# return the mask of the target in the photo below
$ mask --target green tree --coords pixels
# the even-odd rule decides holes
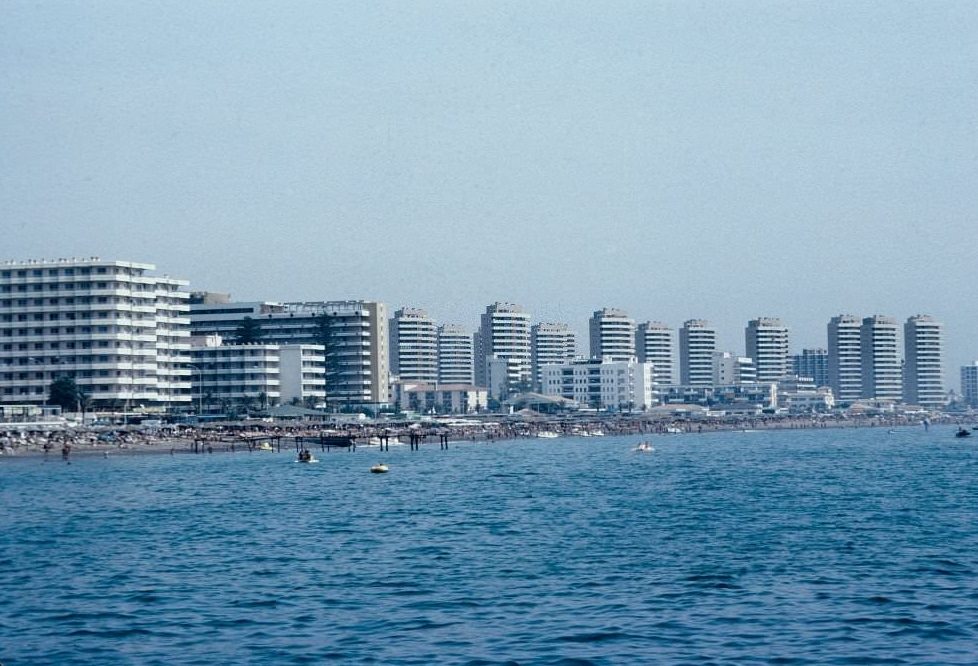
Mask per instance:
[[[259,322],[250,317],[246,316],[236,330],[234,335],[237,343],[242,344],[249,344],[258,342],[262,339],[263,333]]]
[[[82,400],[83,393],[78,387],[74,379],[70,377],[62,377],[52,382],[49,391],[49,403],[60,406],[65,411],[75,410],[79,405]]]

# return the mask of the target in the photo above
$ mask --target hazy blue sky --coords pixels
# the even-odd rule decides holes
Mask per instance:
[[[978,2],[308,2],[7,2],[0,7],[0,221],[5,259],[90,255],[151,262],[202,289],[232,292],[236,298],[277,300],[362,298],[427,308],[435,318],[473,325],[487,302],[521,302],[540,320],[568,321],[583,337],[590,312],[604,305],[626,308],[639,320],[709,318],[719,326],[723,346],[740,351],[747,318],[779,315],[792,327],[794,347],[825,345],[825,323],[834,313],[933,314],[947,324],[951,368],[978,357],[975,254],[978,234]]]

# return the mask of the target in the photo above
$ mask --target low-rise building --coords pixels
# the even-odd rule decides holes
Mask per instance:
[[[653,367],[651,363],[641,363],[634,359],[627,361],[613,361],[606,358],[574,361],[570,363],[542,366],[541,371],[542,394],[552,396],[559,396],[596,409],[627,410],[648,410],[655,401]]]
[[[457,414],[469,414],[482,411],[488,403],[488,393],[487,389],[469,384],[429,384],[405,381],[392,382],[392,399],[396,407],[401,411],[410,411],[422,413]]]

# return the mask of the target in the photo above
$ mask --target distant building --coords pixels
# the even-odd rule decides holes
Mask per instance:
[[[189,358],[190,318],[186,281],[154,275],[155,265],[95,258],[84,259],[36,260],[0,263],[0,402],[26,405],[47,403],[51,383],[60,378],[69,376],[88,397],[92,409],[121,409],[141,407],[160,409],[189,405],[191,397]]]
[[[680,351],[680,384],[688,386],[708,386],[712,384],[713,378],[713,353],[716,349],[716,329],[706,320],[687,320],[679,331]]]
[[[648,410],[654,403],[652,364],[640,363],[634,359],[627,361],[614,361],[607,359],[580,360],[560,365],[547,365],[542,367],[542,394],[549,396],[558,396],[596,409],[627,410]]]
[[[458,325],[448,324],[438,327],[438,383],[471,385],[474,380],[473,359],[473,342],[472,337],[468,330]]]
[[[751,358],[737,355],[724,351],[713,352],[713,372],[712,385],[718,386],[753,383],[757,381],[755,364]]]
[[[904,403],[934,409],[942,408],[946,400],[943,382],[943,338],[942,324],[927,315],[916,315],[909,318],[904,326],[905,366],[903,379],[904,385]]]
[[[811,378],[817,387],[829,386],[828,373],[828,353],[826,349],[815,348],[813,349],[803,349],[801,354],[791,356],[790,374]]]
[[[679,378],[675,368],[676,360],[676,351],[675,332],[667,325],[661,322],[652,321],[639,324],[636,338],[637,356],[639,361],[653,364],[654,380],[655,386],[665,386],[677,383]]]
[[[961,382],[961,392],[965,403],[971,407],[978,407],[978,359],[969,365],[962,366],[960,370]]]
[[[438,381],[438,338],[436,326],[425,310],[414,308],[402,308],[395,312],[389,323],[390,343],[390,372],[401,380],[432,383]]]
[[[788,373],[789,331],[778,318],[759,318],[749,321],[745,331],[746,355],[752,359],[756,368],[756,374],[758,382],[767,382],[776,381]]]
[[[531,360],[534,390],[540,391],[541,383],[541,367],[550,364],[563,364],[573,361],[576,356],[576,343],[575,334],[569,328],[567,324],[561,323],[540,323],[531,327]]]
[[[879,315],[863,318],[860,330],[861,344],[862,390],[862,398],[901,401],[903,397],[902,382],[902,370],[898,344],[898,326],[896,320],[890,317]]]
[[[529,388],[532,383],[531,371],[530,336],[530,315],[519,305],[497,302],[487,307],[481,317],[479,329],[474,337],[476,354],[475,374],[477,385],[490,387],[490,396],[501,400],[508,396],[510,391],[523,387]],[[490,364],[495,358],[511,361],[505,365],[509,376],[502,380],[499,376],[500,367],[497,362],[495,380],[490,384]],[[505,393],[493,393],[493,385]]]
[[[484,409],[488,401],[488,392],[486,388],[465,384],[428,384],[398,381],[393,384],[394,402],[404,411],[412,411],[420,413],[457,414],[466,414],[475,413]]]
[[[773,383],[754,383],[714,386],[703,385],[699,386],[679,385],[665,387],[660,390],[661,403],[668,405],[695,405],[712,408],[717,406],[750,404],[756,410],[776,408],[778,404],[777,384]]]
[[[861,320],[853,315],[844,314],[831,318],[827,328],[828,350],[827,366],[828,374],[828,384],[832,389],[836,399],[841,405],[848,405],[862,398],[862,361]]]
[[[594,359],[601,359],[606,358],[616,361],[627,361],[636,357],[635,340],[635,322],[625,311],[612,308],[606,308],[594,312],[589,322],[590,344],[590,356]]]

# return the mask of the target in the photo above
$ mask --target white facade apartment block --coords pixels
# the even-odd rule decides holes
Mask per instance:
[[[53,380],[70,376],[90,399],[93,408],[167,407],[190,403],[188,294],[185,281],[151,275],[155,265],[90,258],[0,263],[0,401],[11,403],[45,403]]]
[[[945,393],[943,381],[943,332],[941,323],[926,315],[916,315],[909,318],[904,326],[905,361],[904,378],[904,403],[934,409],[942,407],[945,402]]]
[[[861,321],[858,316],[843,314],[831,318],[827,327],[828,356],[827,363],[828,384],[832,389],[837,402],[841,404],[849,404],[862,397],[862,362]]]
[[[712,385],[713,375],[713,353],[716,349],[716,342],[717,336],[715,328],[706,320],[687,320],[679,332],[680,344],[680,384],[688,386],[707,386]]]
[[[901,401],[903,397],[901,362],[898,343],[898,325],[895,319],[880,315],[863,318],[861,328],[862,398]]]
[[[978,361],[974,361],[972,364],[961,367],[960,371],[961,381],[961,389],[962,397],[968,406],[974,407],[978,407]]]
[[[477,342],[475,375],[477,385],[491,387],[488,376],[490,363],[494,359],[506,359],[512,361],[508,366],[513,374],[505,380],[505,385],[514,386],[531,381],[530,316],[521,306],[497,302],[487,307],[486,312],[482,314],[480,328],[474,338]],[[506,397],[494,394],[493,397]]]
[[[542,378],[540,372],[541,367],[545,365],[570,363],[576,356],[576,341],[575,336],[566,323],[539,323],[531,327],[531,360],[534,388],[539,392]]]
[[[638,361],[652,363],[654,372],[654,379],[656,386],[664,386],[676,384],[679,376],[675,369],[676,355],[675,332],[667,325],[661,322],[646,322],[638,326],[636,342]]]
[[[471,385],[474,380],[473,361],[473,340],[471,334],[463,326],[447,324],[438,328],[438,383]]]
[[[469,414],[484,410],[488,401],[488,392],[486,388],[465,384],[438,384],[438,385],[399,381],[394,383],[393,388],[394,402],[404,410],[426,413],[434,412],[445,414]]]
[[[324,346],[320,345],[289,344],[279,346],[280,386],[280,399],[282,403],[289,403],[296,399],[304,403],[309,402],[319,405],[325,401],[326,387]]]
[[[403,308],[396,311],[389,324],[390,340],[390,372],[404,381],[434,382],[438,380],[438,336],[435,324],[424,309]]]
[[[247,344],[224,344],[220,336],[194,337],[191,349],[194,383],[193,388],[195,399],[202,403],[204,411],[222,410],[231,406],[258,406],[263,400],[270,405],[277,404],[281,399],[280,345],[259,343]]]
[[[713,353],[713,386],[725,386],[752,383],[757,381],[755,364],[750,357],[739,356],[729,352],[722,351]]]
[[[788,330],[779,319],[762,317],[749,321],[745,331],[746,355],[753,360],[756,371],[757,380],[761,382],[769,382],[776,381],[788,374],[789,366],[789,334]]]
[[[547,365],[542,368],[542,394],[550,396],[559,396],[598,409],[611,409],[622,410],[637,409],[646,410],[655,404],[653,365],[636,361],[617,361],[591,359],[559,365]]]
[[[627,361],[636,357],[635,332],[635,321],[623,310],[611,308],[606,308],[594,312],[589,322],[590,356],[594,359],[608,358],[618,361]]]

